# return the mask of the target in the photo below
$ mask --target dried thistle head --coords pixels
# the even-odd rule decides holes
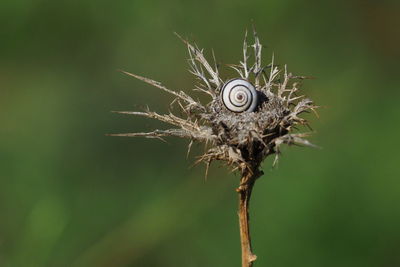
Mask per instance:
[[[260,165],[267,156],[275,154],[274,165],[278,158],[279,149],[282,144],[296,144],[308,146],[314,146],[305,139],[308,133],[292,133],[298,125],[308,125],[306,120],[299,115],[305,112],[313,111],[317,108],[310,99],[298,94],[302,80],[308,78],[303,76],[296,76],[288,72],[285,65],[283,70],[274,64],[274,60],[268,65],[262,65],[262,46],[257,35],[254,30],[254,43],[248,46],[246,33],[243,45],[243,60],[237,65],[228,65],[240,75],[235,80],[221,78],[213,53],[214,64],[212,66],[206,59],[202,50],[177,35],[188,47],[190,71],[199,81],[194,90],[207,94],[211,99],[209,103],[205,104],[201,103],[182,91],[173,91],[158,82],[135,74],[125,73],[167,92],[175,97],[171,104],[180,107],[182,116],[177,116],[171,113],[167,114],[160,114],[147,110],[143,112],[127,111],[118,111],[117,113],[143,116],[155,119],[170,124],[173,128],[165,130],[155,130],[151,132],[112,134],[114,136],[161,138],[167,136],[186,138],[190,140],[188,152],[193,142],[202,142],[206,144],[205,153],[201,155],[196,163],[205,162],[208,168],[212,161],[218,160],[224,161],[235,170],[239,170],[243,174],[259,172]],[[221,96],[222,91],[230,90],[227,97]],[[234,106],[230,106],[226,101],[233,101]]]

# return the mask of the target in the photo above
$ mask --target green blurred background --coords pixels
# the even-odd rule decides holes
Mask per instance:
[[[171,98],[158,90],[116,71],[120,69],[154,78],[171,88],[190,90],[195,79],[188,73],[186,47],[171,33],[176,32],[198,43],[209,54],[213,48],[220,63],[236,63],[241,57],[241,46],[245,30],[254,21],[263,45],[265,62],[269,62],[273,51],[278,64],[287,63],[291,72],[317,77],[304,83],[304,92],[322,106],[319,119],[309,115],[315,133],[311,141],[324,148],[320,150],[294,147],[284,149],[278,168],[271,168],[271,158],[264,163],[265,176],[256,183],[251,208],[251,228],[255,253],[259,256],[255,266],[279,267],[283,266],[332,267],[340,266],[387,267],[400,266],[400,179],[398,150],[399,144],[399,89],[400,29],[398,1],[297,1],[293,0],[247,1],[100,1],[1,0],[0,8],[0,267],[50,266],[240,266],[240,251],[236,209],[237,202],[235,190],[239,178],[217,164],[210,171],[208,181],[204,181],[204,166],[190,168],[196,155],[203,149],[200,145],[186,160],[186,140],[169,139],[168,144],[155,140],[106,137],[106,133],[143,131],[165,126],[153,121],[110,113],[111,110],[139,110],[146,105],[159,112],[166,112]]]

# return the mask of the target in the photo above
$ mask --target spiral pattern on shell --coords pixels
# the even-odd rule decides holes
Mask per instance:
[[[233,79],[225,83],[221,91],[221,99],[226,108],[231,111],[236,112],[253,112],[256,108],[258,104],[258,95],[257,91],[253,85],[249,82],[243,79],[236,78],[238,79]]]

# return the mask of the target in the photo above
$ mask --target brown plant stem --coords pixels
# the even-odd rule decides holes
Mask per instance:
[[[256,259],[257,257],[252,251],[251,240],[249,226],[249,204],[252,191],[256,179],[262,175],[262,172],[257,171],[252,173],[248,172],[243,174],[240,180],[240,185],[236,190],[239,195],[239,204],[238,211],[240,231],[241,246],[242,256],[242,267],[251,267]]]

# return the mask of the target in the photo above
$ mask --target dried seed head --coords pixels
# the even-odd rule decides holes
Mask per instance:
[[[307,121],[299,116],[304,112],[313,111],[317,108],[310,99],[297,94],[302,80],[308,77],[293,75],[287,72],[286,65],[282,71],[273,62],[266,66],[262,66],[261,55],[262,47],[254,30],[254,45],[247,45],[247,32],[243,46],[243,60],[237,65],[230,65],[240,76],[232,80],[220,78],[216,62],[213,67],[205,58],[202,50],[177,35],[187,46],[189,54],[189,60],[190,72],[200,81],[195,90],[205,93],[211,97],[211,101],[205,105],[194,99],[182,91],[178,92],[168,89],[159,82],[130,73],[125,73],[154,86],[175,96],[172,104],[178,105],[183,112],[185,119],[171,114],[159,114],[149,110],[142,112],[121,111],[117,113],[143,116],[159,120],[174,126],[174,128],[166,130],[155,130],[151,132],[139,133],[112,134],[116,136],[159,138],[167,136],[175,136],[190,139],[189,150],[193,142],[203,142],[207,144],[205,153],[196,162],[204,162],[209,166],[212,161],[217,160],[225,161],[235,169],[239,170],[242,174],[258,172],[260,165],[265,158],[272,154],[276,154],[275,163],[278,158],[280,144],[297,144],[309,146],[314,146],[305,139],[308,134],[292,132],[296,125],[307,125]],[[253,52],[251,57],[248,52],[250,46]]]

